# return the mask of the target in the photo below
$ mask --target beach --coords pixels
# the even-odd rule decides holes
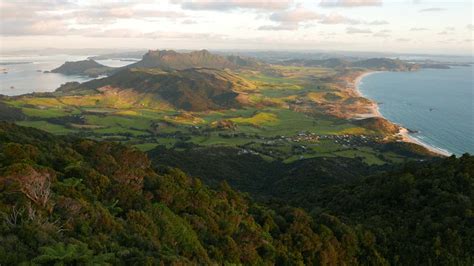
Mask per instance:
[[[379,110],[379,107],[377,103],[371,99],[363,95],[359,89],[359,85],[362,80],[366,77],[373,74],[384,72],[382,71],[371,71],[367,72],[364,72],[356,77],[352,83],[352,89],[356,95],[356,96],[365,98],[371,101],[372,102],[371,106],[368,107],[369,112],[360,114],[356,114],[354,118],[358,119],[362,119],[372,117],[383,117]]]
[[[358,114],[354,117],[357,119],[360,119],[372,117],[381,117],[386,119],[381,113],[378,105],[376,102],[362,94],[359,87],[363,79],[368,76],[377,73],[381,73],[386,71],[368,71],[370,72],[365,72],[359,75],[354,79],[353,84],[353,88],[355,92],[358,96],[366,98],[372,102],[372,106],[369,107],[370,112],[363,114]],[[452,153],[429,145],[425,143],[410,135],[410,130],[409,130],[401,125],[397,124],[400,128],[399,134],[397,134],[401,141],[406,142],[417,144],[424,147],[430,151],[439,155],[444,156],[451,156]]]

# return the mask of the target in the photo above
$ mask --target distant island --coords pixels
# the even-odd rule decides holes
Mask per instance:
[[[61,66],[50,71],[52,73],[60,73],[66,75],[82,75],[92,77],[94,78],[102,75],[106,75],[111,73],[115,68],[110,67],[102,65],[91,59],[86,60],[73,62],[66,62]]]

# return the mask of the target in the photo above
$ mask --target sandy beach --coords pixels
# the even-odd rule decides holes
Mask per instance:
[[[353,86],[352,86],[354,91],[357,96],[362,97],[368,99],[372,102],[372,105],[368,108],[369,112],[361,114],[356,114],[355,117],[357,119],[362,119],[372,117],[382,117],[381,113],[380,113],[378,104],[365,96],[361,93],[359,89],[359,85],[363,78],[376,73],[380,73],[384,71],[371,71],[369,72],[365,72],[356,77],[353,82]]]
[[[378,104],[365,96],[360,92],[359,86],[364,77],[377,73],[385,72],[383,71],[371,71],[369,72],[365,72],[355,78],[353,84],[353,88],[355,92],[358,96],[363,97],[372,101],[373,105],[369,108],[370,112],[365,114],[357,114],[355,118],[360,119],[371,117],[381,117],[386,119],[380,112]],[[424,147],[430,151],[437,154],[444,156],[451,156],[452,154],[444,150],[434,147],[422,142],[416,138],[410,135],[410,131],[402,126],[397,124],[400,128],[398,135],[400,137],[400,141],[414,143]]]

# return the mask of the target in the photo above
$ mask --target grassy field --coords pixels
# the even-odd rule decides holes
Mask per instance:
[[[74,134],[89,135],[92,139],[114,140],[126,143],[146,152],[161,144],[170,147],[184,143],[206,146],[229,146],[252,150],[264,157],[292,161],[304,158],[317,157],[341,157],[360,158],[368,164],[378,164],[403,161],[403,157],[395,153],[377,151],[368,146],[361,145],[350,148],[334,139],[326,139],[306,141],[298,138],[301,134],[324,136],[362,136],[372,136],[378,134],[367,129],[352,124],[349,120],[323,114],[294,111],[290,106],[297,101],[319,103],[339,103],[348,97],[336,85],[318,81],[335,76],[336,70],[321,68],[284,66],[275,66],[264,71],[245,71],[238,74],[254,84],[244,92],[248,102],[239,108],[198,112],[186,112],[176,109],[156,96],[148,94],[140,94],[130,89],[118,90],[113,89],[88,95],[74,96],[30,96],[16,97],[3,101],[7,104],[20,109],[27,118],[24,122],[19,120],[18,124],[37,128],[57,134]],[[227,123],[230,128],[220,128],[218,125]]]

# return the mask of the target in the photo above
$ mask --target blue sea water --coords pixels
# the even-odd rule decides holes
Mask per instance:
[[[474,155],[474,65],[469,67],[453,67],[449,69],[424,69],[414,72],[381,72],[366,76],[359,84],[359,90],[366,97],[379,103],[379,110],[384,117],[407,128],[418,132],[411,135],[420,141],[433,147],[459,155],[468,152]]]
[[[82,82],[92,79],[84,76],[68,76],[57,73],[43,73],[58,67],[67,61],[77,61],[87,59],[90,55],[40,55],[16,56],[0,55],[0,94],[9,96],[18,95],[35,92],[50,92],[54,91],[62,84],[73,81]],[[119,67],[132,63],[127,61],[109,59],[107,60],[96,60],[100,63],[108,66]]]

